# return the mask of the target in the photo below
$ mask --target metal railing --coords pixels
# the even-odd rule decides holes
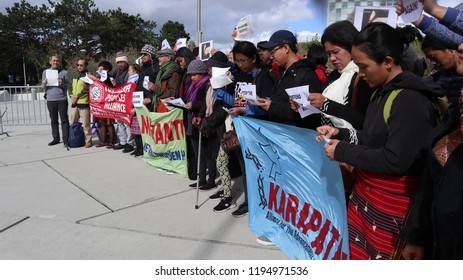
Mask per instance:
[[[43,125],[50,124],[46,101],[44,98],[44,92],[42,86],[1,86],[0,91],[0,135],[3,134],[3,126],[39,125]]]

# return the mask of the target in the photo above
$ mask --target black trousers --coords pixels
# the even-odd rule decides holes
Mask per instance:
[[[47,101],[47,106],[51,122],[52,136],[55,141],[60,141],[59,125],[58,118],[59,117],[61,121],[61,128],[63,137],[62,139],[64,143],[67,143],[68,135],[69,124],[68,113],[68,100],[62,100],[60,101]]]

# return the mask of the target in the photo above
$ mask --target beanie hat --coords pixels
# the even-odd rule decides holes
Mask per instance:
[[[187,74],[199,74],[197,73],[203,74],[207,74],[208,72],[208,68],[206,64],[203,61],[199,60],[193,60],[188,66],[187,70]]]
[[[147,44],[141,49],[140,53],[146,53],[150,54],[152,58],[154,58],[156,54],[156,50],[155,47],[149,44]]]
[[[228,59],[227,55],[220,51],[218,51],[207,60],[206,65],[209,67],[213,67],[224,68],[229,67],[228,63],[227,65]]]
[[[116,56],[116,63],[121,61],[126,62],[128,63],[128,59],[126,55],[120,55]]]

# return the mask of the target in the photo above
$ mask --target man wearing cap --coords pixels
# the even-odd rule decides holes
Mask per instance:
[[[129,65],[127,56],[122,52],[118,52],[116,55],[116,60],[117,68],[112,74],[114,78],[112,81],[114,86],[121,86],[128,82],[128,69]],[[119,120],[116,121],[118,127],[117,131],[117,135],[120,142],[112,148],[115,150],[119,150],[123,148],[125,153],[131,152],[134,150],[133,146],[129,144],[130,136],[131,138],[130,126],[127,124]]]
[[[267,43],[263,43],[261,47],[268,50],[271,60],[284,70],[271,95],[269,100],[258,97],[259,104],[263,109],[268,111],[269,115],[269,120],[271,121],[304,127],[314,129],[320,125],[320,114],[314,114],[302,119],[299,113],[295,112],[291,109],[290,101],[285,89],[300,86],[309,85],[310,92],[319,92],[323,91],[323,87],[314,71],[317,66],[306,60],[300,60],[297,55],[297,39],[289,30],[279,30],[272,35]]]
[[[164,99],[170,97],[178,98],[179,94],[179,90],[182,79],[181,69],[175,60],[175,53],[171,48],[167,48],[157,52],[156,54],[158,58],[159,70],[154,83],[150,83],[149,86],[150,90],[152,90],[159,99]]]
[[[263,68],[268,69],[271,74],[277,79],[279,79],[280,75],[280,70],[277,64],[273,62],[272,61],[269,54],[268,49],[264,48],[263,45],[269,42],[267,41],[262,41],[257,43],[257,48],[259,56],[261,59],[263,64]]]

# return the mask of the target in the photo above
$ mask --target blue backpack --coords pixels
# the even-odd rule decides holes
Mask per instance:
[[[81,147],[85,145],[85,137],[82,125],[83,124],[79,122],[75,122],[77,123],[74,123],[69,126],[68,139],[68,147],[71,148]]]

